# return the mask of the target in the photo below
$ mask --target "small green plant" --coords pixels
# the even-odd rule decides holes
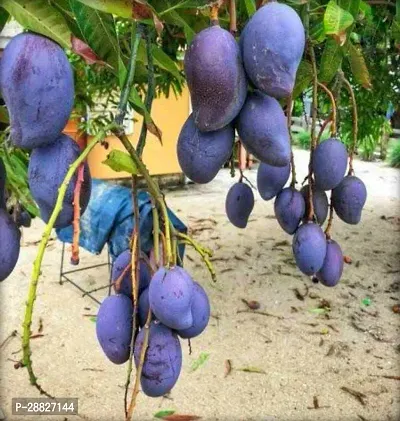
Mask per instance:
[[[389,154],[389,160],[390,166],[394,167],[395,168],[400,168],[400,141],[397,141],[393,148],[391,150]]]
[[[310,147],[311,134],[307,131],[303,131],[294,135],[294,143],[304,149],[308,150]],[[329,131],[324,131],[324,132],[321,137],[320,142],[329,138]]]

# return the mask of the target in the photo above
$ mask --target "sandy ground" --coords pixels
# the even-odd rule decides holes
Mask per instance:
[[[273,217],[273,202],[264,202],[258,197],[247,230],[238,230],[229,224],[224,213],[225,194],[232,182],[227,171],[222,171],[215,181],[206,186],[192,186],[167,193],[168,203],[191,228],[195,238],[215,250],[214,264],[218,274],[218,285],[212,286],[207,272],[192,249],[187,252],[186,267],[207,290],[212,304],[212,318],[206,332],[192,342],[193,354],[183,342],[184,362],[179,382],[167,398],[151,399],[139,394],[135,420],[150,420],[158,410],[173,409],[179,414],[195,414],[206,420],[341,420],[400,421],[399,379],[390,379],[383,376],[399,376],[400,339],[399,332],[400,315],[392,312],[392,306],[400,302],[399,217],[399,172],[380,163],[365,163],[356,161],[356,173],[367,183],[368,199],[361,224],[349,227],[336,219],[334,223],[334,237],[354,263],[346,265],[341,285],[333,289],[313,284],[294,267],[289,236],[282,231]],[[113,365],[103,355],[95,337],[95,324],[85,315],[97,313],[97,306],[70,284],[58,285],[61,244],[53,240],[47,248],[33,322],[33,332],[37,334],[40,317],[43,321],[43,337],[32,340],[34,368],[43,387],[58,397],[78,397],[80,416],[28,418],[54,421],[79,419],[113,421],[123,421],[123,398],[126,367]],[[32,242],[39,240],[43,224],[36,220],[32,228],[24,233],[24,243],[17,269],[9,279],[0,285],[1,342],[15,329],[20,330],[30,272],[36,249]],[[19,420],[27,417],[11,416],[11,398],[39,396],[29,384],[27,370],[13,368],[21,355],[19,337],[8,340],[1,350],[0,378],[1,384],[0,407],[9,420]],[[107,268],[99,268],[73,277],[87,289],[107,283]],[[296,150],[299,180],[305,177],[308,153]],[[242,300],[258,300],[265,315],[242,311],[248,308]],[[88,265],[105,261],[107,256],[93,256],[83,252],[82,264]],[[209,354],[206,362],[194,371],[191,366],[203,354]],[[315,310],[323,304],[330,306],[330,311],[322,314]],[[342,389],[344,386],[359,393],[359,399]],[[254,169],[246,174],[254,182],[257,173]],[[227,375],[227,359],[234,369]],[[261,373],[242,371],[248,367]],[[369,307],[361,301],[370,298]],[[320,407],[314,410],[314,399]]]

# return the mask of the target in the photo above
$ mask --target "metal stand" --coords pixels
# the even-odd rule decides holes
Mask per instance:
[[[65,242],[63,242],[61,258],[60,274],[59,281],[61,285],[66,281],[73,285],[82,292],[83,292],[83,296],[87,296],[100,305],[101,303],[92,295],[90,291],[85,290],[71,279],[67,275],[74,273],[105,266],[108,266],[109,272],[109,280],[110,280],[108,288],[108,295],[112,294],[111,293],[111,289],[112,283],[111,274],[112,266],[110,256],[109,249],[107,249],[107,263],[104,263],[81,268],[67,271],[64,271]]]

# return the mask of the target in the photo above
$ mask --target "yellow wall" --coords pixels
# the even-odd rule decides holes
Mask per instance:
[[[186,86],[181,96],[177,98],[172,92],[168,99],[164,97],[157,98],[153,101],[152,112],[152,116],[155,123],[162,132],[162,137],[163,145],[161,145],[158,139],[148,132],[146,145],[143,156],[143,160],[152,175],[175,174],[182,172],[177,159],[176,148],[177,141],[180,131],[190,112],[190,105],[189,94]],[[116,149],[125,150],[120,142],[115,136],[106,138],[109,144],[108,150],[101,146],[96,146],[89,156],[88,161],[92,176],[96,178],[107,179],[128,177],[129,173],[115,172],[102,163],[106,158],[111,149]],[[135,146],[139,137],[142,119],[136,112],[134,117],[139,120],[134,122],[134,133],[129,136]]]

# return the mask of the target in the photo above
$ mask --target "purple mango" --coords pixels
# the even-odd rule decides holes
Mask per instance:
[[[34,199],[39,206],[42,220],[47,223],[50,218],[55,206],[59,189],[71,164],[80,156],[80,149],[76,142],[66,135],[62,134],[58,138],[57,142],[51,145],[35,149],[31,153],[28,173],[30,190]],[[76,173],[72,178],[68,186],[63,202],[63,207],[55,222],[55,228],[63,228],[69,226],[73,221],[73,217],[74,209],[73,205],[74,193],[77,177]],[[89,202],[91,190],[91,178],[88,165],[85,162],[84,171],[84,180],[81,187],[80,206],[82,215],[85,210]]]
[[[289,178],[290,174],[290,164],[283,167],[277,167],[261,162],[258,168],[257,175],[257,188],[262,199],[268,201],[275,197],[284,187]]]
[[[235,226],[239,228],[246,228],[248,219],[254,207],[254,195],[252,190],[246,183],[238,182],[233,185],[229,190],[226,199],[225,207],[228,218],[231,223]]]
[[[184,67],[191,96],[194,122],[201,131],[213,131],[221,129],[233,121],[242,107],[247,93],[247,82],[239,48],[233,36],[227,31],[218,26],[212,26],[201,31],[194,38],[185,55]]]
[[[367,192],[366,187],[362,180],[355,176],[347,175],[342,181],[332,192],[332,201],[334,209],[339,217],[345,222],[349,224],[358,224],[361,219],[361,214],[367,198]]]
[[[0,282],[6,279],[13,271],[17,263],[20,252],[20,239],[21,235],[19,230],[10,215],[4,209],[0,209]]]
[[[112,267],[112,274],[111,276],[112,282],[116,282],[125,270],[127,266],[131,264],[132,259],[132,255],[130,250],[124,250],[115,260]],[[139,287],[138,294],[140,295],[148,286],[150,282],[151,278],[151,274],[150,270],[148,266],[142,257],[139,261]],[[132,298],[132,271],[130,267],[125,273],[120,284],[120,288],[118,290],[114,283],[114,290],[118,293],[124,294],[130,298]]]
[[[258,91],[248,95],[245,103],[239,114],[237,121],[237,128],[239,136],[245,149],[261,161],[273,166],[280,167],[285,167],[289,165],[291,156],[290,143],[290,139],[285,115],[279,103],[276,99],[263,94]]]
[[[292,187],[287,187],[280,192],[275,199],[274,206],[275,215],[279,224],[286,233],[293,234],[296,230],[305,214],[305,202],[302,194]]]
[[[58,139],[70,116],[74,102],[74,83],[72,69],[67,57],[62,48],[50,39],[40,35],[31,33],[23,33],[14,37],[8,44],[3,53],[0,68],[0,87],[10,116],[11,138],[14,145],[23,148],[32,149],[51,144]]]
[[[339,244],[335,241],[331,239],[327,241],[327,247],[326,254],[323,265],[319,271],[317,272],[316,276],[321,283],[326,286],[331,287],[335,286],[339,281],[341,277],[343,270],[344,263],[343,254]]]
[[[296,263],[299,269],[306,275],[313,275],[319,271],[323,265],[326,254],[327,242],[324,233],[319,225],[309,222],[300,226],[296,232],[293,238],[292,248]]]
[[[197,128],[194,121],[193,114],[191,114],[184,124],[179,136],[177,146],[177,154],[180,166],[187,177],[197,183],[207,183],[214,179],[221,168],[231,155],[234,143],[235,132],[233,126],[228,125],[216,131],[202,132]]]
[[[180,343],[176,333],[161,323],[156,322],[152,322],[150,326],[148,344],[141,377],[141,386],[143,391],[147,396],[154,397],[159,397],[168,393],[175,385],[181,371],[182,363],[182,351]],[[136,367],[138,367],[144,340],[145,329],[142,329],[136,338],[134,352],[134,358]]]
[[[246,73],[256,87],[265,93],[279,99],[289,96],[293,90],[297,70],[303,54],[305,45],[305,31],[300,18],[296,12],[289,6],[275,2],[270,2],[261,8],[255,13],[247,24],[241,36],[240,43]]]
[[[101,304],[97,315],[96,326],[96,331],[98,340],[105,354],[109,360],[116,364],[123,364],[129,359],[130,353],[130,348],[132,333],[132,326],[133,308],[132,301],[124,295],[120,294],[106,297]]]
[[[332,190],[341,182],[345,174],[347,166],[348,156],[345,145],[335,138],[329,138],[318,145],[313,153],[312,166],[315,178],[315,185],[318,189],[325,190]]]
[[[182,267],[176,266],[170,269],[162,267],[156,272],[151,280],[149,288],[149,298],[150,306],[155,316],[164,324],[172,329],[180,330],[189,328],[193,323],[193,319],[191,311],[191,307],[194,293],[194,283],[190,275]]]
[[[321,225],[324,223],[327,217],[329,209],[329,204],[327,196],[324,190],[319,189],[314,187],[313,190],[313,196],[312,198],[314,210],[314,214],[318,224]],[[300,192],[304,198],[305,204],[305,216],[308,216],[309,212],[309,184],[303,186]]]
[[[192,304],[191,308],[193,319],[193,323],[191,327],[187,329],[178,331],[179,336],[186,339],[194,338],[202,333],[208,324],[210,317],[210,305],[208,297],[205,291],[201,285],[196,282],[194,284],[194,295]]]

